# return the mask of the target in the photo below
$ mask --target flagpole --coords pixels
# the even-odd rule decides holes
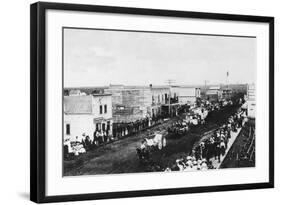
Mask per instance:
[[[229,89],[229,85],[227,84],[229,84],[228,79],[229,75],[229,71],[228,70],[226,74],[227,76],[226,81],[227,87],[227,91]]]

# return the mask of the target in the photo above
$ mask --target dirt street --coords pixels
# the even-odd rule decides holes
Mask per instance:
[[[64,170],[63,172],[65,176],[87,175],[100,174],[134,173],[147,171],[148,168],[139,163],[138,157],[136,153],[136,148],[140,145],[141,139],[147,137],[150,132],[154,132],[156,130],[163,130],[178,118],[174,118],[161,124],[144,131],[138,133],[100,147],[79,156],[72,160],[64,160]],[[217,127],[222,123],[224,123],[230,115],[236,111],[237,107],[228,107],[218,111],[212,112],[207,118],[205,125],[200,125],[191,128],[189,132],[185,136],[175,139],[168,135],[167,138],[167,145],[163,150],[155,152],[153,155],[153,161],[157,162],[161,167],[165,167],[173,165],[178,157],[182,155],[186,155],[190,153],[194,144],[200,140],[204,133]]]

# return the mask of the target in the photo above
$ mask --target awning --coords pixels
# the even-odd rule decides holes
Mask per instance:
[[[94,123],[98,123],[108,121],[114,119],[112,118],[106,118],[101,117],[97,118],[94,118],[93,122],[94,120]]]

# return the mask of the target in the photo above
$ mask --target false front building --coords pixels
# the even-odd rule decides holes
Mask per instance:
[[[219,101],[222,97],[222,93],[221,88],[220,86],[212,86],[210,87],[209,87],[205,94],[206,95],[206,99],[210,101],[211,102],[215,102]]]
[[[113,113],[114,123],[120,123],[122,122],[127,123],[132,122],[146,118],[152,118],[157,117],[163,114],[162,110],[162,106],[168,105],[169,101],[169,91],[170,91],[168,86],[151,86],[153,85],[145,86],[134,86],[114,85],[110,85],[106,90],[105,88],[105,93],[109,93],[112,95],[113,109]]]
[[[256,99],[255,84],[249,84],[247,88],[247,113],[249,118],[255,118],[256,112]]]
[[[127,123],[142,119],[148,116],[149,115],[150,97],[150,91],[148,87],[142,86],[134,86],[114,85],[110,85],[106,90],[105,88],[105,93],[108,93],[112,95],[112,103],[113,115],[114,123]]]
[[[179,86],[177,87],[178,93],[178,101],[180,105],[182,105],[186,104],[191,105],[195,104],[197,100],[201,97],[201,93],[200,88],[188,86]]]
[[[153,86],[151,85],[149,86],[150,90],[151,100],[150,104],[149,113],[152,118],[163,115],[164,114],[163,110],[163,106],[168,105],[169,101],[169,94],[170,90],[168,86]]]
[[[90,95],[82,95],[64,96],[64,138],[72,141],[76,140],[81,141],[82,135],[89,136],[92,140],[94,131],[102,130],[106,132],[110,135],[112,134],[112,125],[113,121],[112,116],[112,98],[110,94],[94,94]]]

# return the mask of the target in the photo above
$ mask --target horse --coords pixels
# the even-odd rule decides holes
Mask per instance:
[[[147,146],[152,147],[152,146],[156,147],[160,150],[164,147],[166,147],[167,142],[165,136],[164,138],[163,134],[158,133],[156,134],[155,134],[154,138],[151,139],[145,138],[147,145]]]

